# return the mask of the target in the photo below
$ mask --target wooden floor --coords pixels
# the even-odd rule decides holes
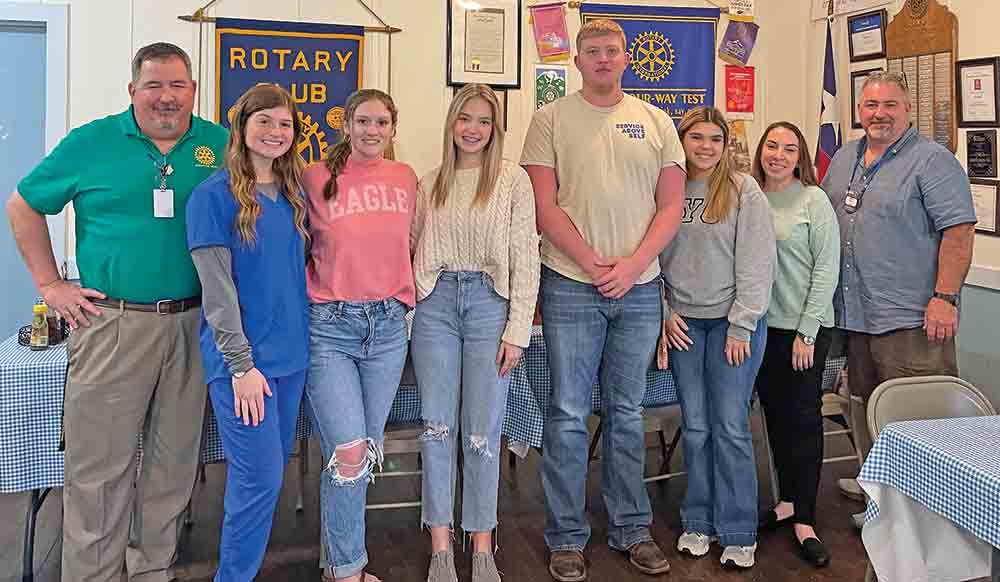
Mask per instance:
[[[755,568],[745,572],[731,572],[720,568],[718,547],[701,560],[679,556],[674,548],[679,531],[678,507],[686,485],[683,477],[648,486],[654,517],[652,533],[670,557],[672,572],[658,579],[701,581],[863,581],[865,566],[862,541],[850,522],[850,514],[862,510],[862,504],[843,498],[836,489],[836,479],[857,473],[856,463],[835,463],[824,467],[819,504],[819,532],[834,557],[829,567],[815,570],[797,558],[790,528],[761,535]],[[539,454],[532,452],[512,470],[508,465],[508,453],[504,450],[500,497],[500,519],[498,565],[506,581],[549,581],[543,536],[544,512],[539,476]],[[261,582],[318,581],[319,527],[318,486],[321,461],[314,441],[306,466],[303,512],[295,510],[301,461],[294,459],[289,464],[264,566],[257,580]],[[367,544],[371,571],[387,582],[424,582],[429,558],[427,533],[420,530],[418,509],[369,511]],[[194,524],[185,529],[178,574],[182,580],[210,581],[216,566],[226,465],[208,466],[205,483],[198,484],[193,505]],[[622,555],[608,548],[606,541],[606,517],[600,495],[600,460],[595,461],[590,473],[588,501],[593,534],[586,551],[592,582],[614,582],[655,580],[634,571]],[[20,582],[20,554],[27,497],[21,494],[0,496],[0,511],[6,518],[0,521],[0,582]],[[61,490],[55,490],[46,502],[40,518],[35,558],[36,582],[59,582],[60,576]],[[376,481],[370,500],[374,502],[416,498],[419,491],[419,478],[382,479]],[[759,469],[761,506],[767,505],[770,493],[756,414],[754,432]],[[470,580],[470,557],[458,544],[457,560],[460,581]],[[828,441],[828,454],[841,455],[849,452],[844,436]],[[658,440],[649,434],[648,466],[659,466]],[[405,468],[415,466],[415,458],[389,457],[386,470],[398,462]],[[680,457],[674,466],[683,466]]]
[[[761,534],[755,569],[737,572],[722,569],[718,560],[721,550],[714,546],[710,555],[697,560],[676,554],[675,545],[679,530],[679,504],[686,484],[683,477],[647,486],[654,511],[653,535],[667,552],[673,568],[663,579],[699,581],[863,581],[865,566],[861,537],[853,528],[849,514],[863,510],[863,506],[838,494],[835,480],[857,473],[854,463],[838,463],[825,465],[819,501],[819,532],[834,557],[828,568],[814,569],[797,557],[790,528]],[[543,536],[544,512],[539,476],[540,456],[533,451],[512,470],[505,450],[500,489],[500,518],[498,566],[506,581],[549,581]],[[304,512],[294,511],[295,491],[298,478],[298,461],[291,462],[267,558],[257,581],[318,580],[318,470],[322,462],[312,445],[306,480]],[[424,582],[429,559],[427,534],[420,530],[418,509],[370,511],[367,538],[371,572],[388,582]],[[195,499],[195,523],[189,530],[184,552],[182,574],[187,580],[207,580],[214,573],[225,468],[221,465],[208,467],[207,482]],[[606,516],[600,496],[599,458],[592,466],[588,499],[593,535],[586,551],[592,581],[654,580],[635,571],[624,556],[608,547],[606,541]],[[415,498],[420,490],[418,478],[378,479],[372,494],[372,502]],[[758,429],[755,425],[762,507],[771,498]],[[456,558],[460,580],[469,580],[471,555],[463,551],[459,540]],[[828,454],[844,454],[849,451],[845,437],[836,437],[828,443]],[[658,440],[649,435],[648,466],[660,465]],[[389,460],[410,468],[416,461],[404,457]]]

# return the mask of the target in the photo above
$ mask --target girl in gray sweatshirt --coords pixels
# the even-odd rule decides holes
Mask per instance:
[[[682,409],[683,441],[688,471],[688,486],[681,510],[683,532],[678,541],[678,551],[700,557],[706,555],[712,542],[723,545],[722,564],[744,568],[753,567],[756,546],[757,496],[756,472],[749,423],[749,403],[766,342],[766,318],[775,263],[775,233],[769,204],[753,177],[736,172],[727,147],[730,132],[723,114],[714,108],[700,107],[687,112],[678,129],[685,151],[688,175],[684,217],[675,239],[659,257],[665,284],[665,305],[660,364],[672,368]]]

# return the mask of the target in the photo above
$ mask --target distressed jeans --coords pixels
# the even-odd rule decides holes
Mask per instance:
[[[589,435],[586,422],[592,411],[591,395],[595,378],[599,377],[602,394],[602,495],[608,514],[608,545],[621,551],[651,538],[648,528],[653,518],[643,478],[645,457],[642,402],[647,386],[647,372],[654,356],[661,323],[661,288],[659,280],[635,286],[621,299],[605,299],[592,284],[575,281],[543,266],[540,293],[543,330],[552,382],[552,397],[543,436],[542,482],[547,518],[544,538],[550,550],[583,549],[591,534],[585,511]]]
[[[431,527],[452,526],[457,443],[461,442],[463,453],[462,529],[468,532],[486,532],[496,528],[500,441],[509,377],[499,378],[496,358],[507,321],[509,302],[497,294],[489,275],[479,272],[445,272],[440,274],[432,293],[417,304],[413,324],[412,359],[419,388],[426,430],[421,440],[423,464],[422,499],[422,524]]]
[[[717,537],[723,546],[752,546],[756,541],[757,519],[757,478],[749,416],[749,406],[757,373],[762,361],[767,339],[766,315],[760,319],[750,338],[751,356],[739,366],[729,366],[725,356],[725,346],[729,322],[726,317],[709,319],[684,318],[692,344],[687,351],[671,349],[669,353],[670,367],[675,378],[682,414],[684,456],[687,469],[687,490],[681,506],[682,530]]]
[[[320,494],[321,516],[321,539],[334,574],[338,579],[358,574],[368,563],[365,541],[365,509],[367,486],[374,479],[373,472],[382,462],[384,429],[398,388],[406,357],[407,343],[404,305],[396,299],[366,302],[335,302],[310,305],[310,365],[305,391],[306,408],[319,435],[326,466],[321,476]]]

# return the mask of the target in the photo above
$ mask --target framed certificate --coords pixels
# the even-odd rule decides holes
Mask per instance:
[[[970,183],[977,220],[975,227],[977,233],[1000,237],[1000,215],[998,215],[998,187],[1000,183],[993,180],[970,179]]]
[[[848,34],[850,62],[855,62],[886,57],[886,30],[887,14],[885,9],[878,10],[854,16],[848,18]]]
[[[859,116],[859,107],[862,95],[862,88],[866,79],[871,73],[884,71],[880,66],[875,68],[865,69],[851,72],[851,93],[852,97],[851,120],[851,127],[857,129],[863,128]]]
[[[1000,56],[975,59],[956,61],[956,87],[958,127],[997,127],[1000,123],[998,115],[1000,108],[1000,80],[998,80],[998,64],[1000,64]]]
[[[967,160],[966,168],[970,178],[997,178],[997,129],[986,129],[984,130],[970,130],[966,132],[967,142],[966,154]]]
[[[479,0],[472,2],[461,0],[446,0],[447,20],[447,83],[453,86],[471,83],[482,83],[498,88],[520,88],[521,36],[521,0]]]

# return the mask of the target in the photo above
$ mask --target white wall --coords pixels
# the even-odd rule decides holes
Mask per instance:
[[[958,60],[1000,55],[1000,35],[996,34],[996,23],[1000,18],[1000,3],[995,0],[937,0],[956,14],[958,21]],[[809,27],[807,67],[811,70],[805,75],[808,85],[806,135],[812,147],[815,143],[818,126],[818,107],[822,82],[823,51],[825,47],[825,22],[816,20]],[[862,130],[850,130],[850,70],[871,68],[871,62],[849,64],[845,15],[835,18],[833,30],[838,76],[838,89],[845,140],[862,136]],[[972,272],[969,278],[970,282],[1000,289],[1000,237],[976,235]],[[958,144],[956,155],[964,167],[965,161],[966,130],[959,128],[956,138]],[[904,5],[905,0],[897,0],[886,7],[890,20]],[[795,50],[794,44],[787,50]]]

